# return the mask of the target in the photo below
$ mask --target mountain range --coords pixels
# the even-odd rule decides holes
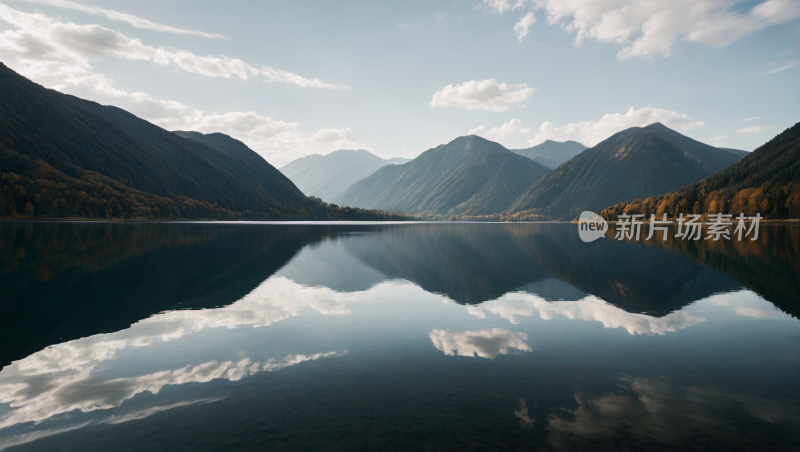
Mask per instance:
[[[216,218],[331,219],[356,212],[332,211],[330,206],[308,198],[286,177],[256,153],[240,142],[222,134],[205,135],[193,132],[172,133],[113,106],[105,106],[42,87],[21,76],[0,63],[0,170],[4,187],[0,192],[0,215],[14,216],[116,218]]]
[[[752,217],[757,214],[772,219],[800,218],[800,123],[797,123],[734,164],[710,176],[663,196],[632,200],[609,207],[600,212],[607,219],[615,219],[622,211],[661,216],[666,213],[673,218],[681,213],[688,214],[730,213],[735,217],[742,213]]]
[[[330,202],[350,185],[370,175],[375,171],[390,164],[402,164],[411,160],[402,158],[383,159],[365,150],[339,150],[326,155],[315,154],[297,159],[279,169],[287,177],[306,195],[317,197],[326,202]]]
[[[581,143],[574,141],[559,142],[550,140],[544,142],[531,148],[521,149],[511,149],[511,151],[529,158],[549,168],[554,169],[588,148]]]
[[[615,134],[593,147],[582,152],[544,177],[531,184],[514,202],[505,213],[515,219],[533,218],[570,219],[578,216],[581,211],[589,210],[598,211],[610,205],[634,198],[662,195],[713,174],[729,166],[742,158],[739,153],[713,147],[687,137],[659,123],[655,123],[645,127],[633,127]]]
[[[490,215],[503,210],[512,204],[529,185],[548,173],[550,169],[526,157],[513,153],[499,144],[473,135],[458,138],[448,143],[426,151],[410,162],[400,165],[390,165],[375,171],[372,175],[353,184],[332,201],[337,204],[362,208],[421,215],[449,217]]]

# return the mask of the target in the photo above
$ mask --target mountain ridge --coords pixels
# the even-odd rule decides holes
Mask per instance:
[[[660,123],[655,123],[644,127],[633,127],[617,133],[581,153],[529,186],[504,214],[516,219],[528,218],[567,219],[576,217],[581,211],[588,210],[599,211],[603,208],[627,199],[664,194],[714,173],[741,159],[736,154],[701,143],[672,130]]]
[[[532,160],[514,153],[499,144],[474,135],[456,138],[450,142],[428,150],[410,162],[403,165],[394,165],[381,168],[372,175],[350,186],[333,201],[338,204],[396,212],[444,217],[467,215],[488,215],[502,211],[532,182],[551,170]]]

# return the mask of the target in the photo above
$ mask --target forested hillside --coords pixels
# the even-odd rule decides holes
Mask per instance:
[[[800,218],[800,122],[786,130],[733,165],[698,182],[662,196],[655,196],[618,204],[602,210],[600,215],[607,219],[615,219],[622,213],[642,213],[648,218],[651,213],[660,218],[666,212],[670,218],[692,213],[700,214],[729,213],[735,216],[741,213],[752,216],[759,212],[765,218],[776,219]]]
[[[262,158],[241,143],[236,148],[223,149],[171,133],[118,108],[101,105],[47,89],[28,80],[0,64],[0,176],[3,180],[0,189],[0,216],[13,216],[112,218],[183,218],[334,219],[351,215],[357,211],[330,206],[305,196],[289,180]],[[392,217],[376,212],[359,211],[357,215],[373,219]]]

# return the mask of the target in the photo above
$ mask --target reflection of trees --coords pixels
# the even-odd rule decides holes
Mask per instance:
[[[0,360],[4,363],[27,355],[55,342],[122,329],[141,319],[168,309],[194,309],[230,304],[251,291],[283,265],[304,245],[330,233],[326,227],[289,228],[261,225],[177,224],[133,224],[1,223],[0,236],[5,266],[0,274],[5,302],[0,305],[0,318],[7,319],[0,330],[0,341],[20,345],[5,348]]]
[[[796,226],[768,224],[760,224],[760,232],[757,240],[744,239],[740,242],[731,236],[733,240],[704,240],[692,241],[675,239],[673,227],[667,241],[661,240],[661,232],[656,232],[658,240],[643,241],[643,246],[649,248],[663,248],[688,257],[697,262],[727,274],[785,312],[800,319],[800,239],[800,229]],[[610,229],[608,233],[613,238],[613,233]]]

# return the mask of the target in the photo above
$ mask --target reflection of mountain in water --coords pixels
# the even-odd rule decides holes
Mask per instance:
[[[678,255],[663,250],[607,240],[587,244],[580,241],[573,225],[563,224],[459,224],[455,223],[400,226],[341,241],[341,246],[361,261],[384,274],[408,279],[429,292],[441,293],[460,303],[475,304],[497,298],[510,291],[522,291],[537,295],[547,300],[577,300],[589,293],[630,312],[646,312],[652,315],[665,315],[690,303],[716,293],[738,290],[742,286],[730,278]]]
[[[121,224],[7,223],[0,227],[4,268],[0,275],[5,300],[0,306],[0,318],[5,319],[0,330],[0,342],[18,346],[4,348],[0,360],[2,364],[28,355],[52,343],[123,329],[140,320],[168,309],[201,309],[230,304],[246,295],[283,265],[306,244],[326,234],[326,229],[317,227],[295,228],[268,226],[196,224]]]
[[[580,241],[573,224],[488,224],[442,223],[390,225],[293,226],[210,224],[128,224],[0,223],[3,301],[0,305],[0,340],[21,345],[3,349],[2,362],[22,357],[53,343],[121,329],[156,313],[172,309],[199,309],[232,304],[276,272],[306,286],[324,286],[340,292],[364,291],[384,280],[403,277],[430,292],[443,294],[462,304],[478,304],[518,290],[549,300],[579,300],[589,293],[630,312],[661,316],[712,294],[737,290],[742,284],[714,269],[727,273],[783,310],[797,315],[800,276],[797,264],[800,230],[790,227],[762,227],[762,237],[757,242],[651,241],[645,246],[606,239],[587,244]]]
[[[450,224],[434,223],[381,229],[369,234],[359,236],[357,240],[342,240],[342,247],[359,260],[385,274],[406,279],[418,285],[428,292],[441,293],[459,303],[474,304],[499,297],[528,284],[548,278],[550,274],[529,258],[520,248],[512,235],[508,233],[508,226],[501,224]]]
[[[599,297],[630,312],[645,312],[651,315],[662,316],[693,302],[717,293],[739,290],[741,285],[729,277],[676,254],[659,249],[606,239],[588,243],[580,241],[575,226],[567,224],[543,224],[533,228],[511,228],[511,233],[517,237],[519,245],[532,259],[564,281],[585,292]]]
[[[305,247],[283,268],[277,272],[275,276],[283,276],[305,286],[323,286],[337,291],[346,292],[364,291],[381,282],[391,278],[381,272],[361,262],[345,251],[344,242],[357,241],[363,239],[364,233],[344,234],[337,235],[335,240],[325,240]]]

